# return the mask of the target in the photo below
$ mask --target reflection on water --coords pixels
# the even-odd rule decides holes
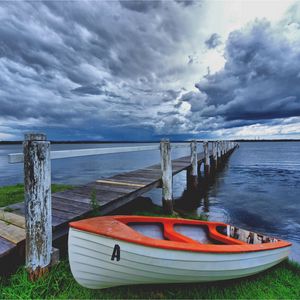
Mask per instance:
[[[197,191],[191,192],[186,190],[186,173],[182,172],[176,175],[173,180],[175,203],[176,208],[195,214],[201,215],[205,214],[209,220],[222,221],[242,228],[288,240],[294,243],[292,258],[300,262],[300,142],[257,142],[255,143],[241,143],[239,149],[230,157],[229,161],[213,180],[208,189],[204,189],[202,180]],[[101,178],[159,163],[159,151],[145,151],[147,152],[115,154],[99,156],[56,160],[52,161],[52,180],[57,183],[82,184]],[[18,183],[23,181],[23,170],[21,165],[8,165],[6,154],[14,152],[22,152],[21,145],[12,145],[6,146],[0,145],[0,186]],[[110,147],[115,145],[107,144],[103,145],[99,144],[80,145],[51,145],[54,150],[102,147]],[[151,197],[154,203],[161,204],[161,189],[156,189],[146,194]],[[176,149],[173,153],[173,158],[188,155],[189,149]]]

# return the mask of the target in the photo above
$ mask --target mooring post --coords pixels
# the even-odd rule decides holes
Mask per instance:
[[[217,151],[217,143],[218,142],[214,141],[212,143],[212,147],[213,161],[214,167],[216,170],[217,166],[217,162],[218,158]]]
[[[205,176],[208,176],[210,172],[209,155],[208,142],[203,142],[204,154],[204,170]]]
[[[172,214],[173,212],[173,205],[172,200],[173,202],[172,181],[172,169],[171,152],[171,148],[169,140],[165,139],[166,140],[161,140],[160,145],[161,160],[162,182],[162,200],[164,212],[168,214]]]
[[[197,186],[197,169],[198,165],[197,152],[197,144],[196,140],[192,140],[190,144],[191,154],[191,166],[187,171],[187,187],[190,188],[196,188]]]
[[[219,141],[215,142],[217,143],[217,159],[219,163],[221,160],[221,142]]]
[[[51,259],[52,241],[51,197],[51,173],[50,150],[50,142],[46,140],[46,135],[42,134],[30,133],[25,135],[25,139],[23,144],[24,158],[24,178],[25,206],[26,240],[26,266],[31,280],[36,280],[48,271]]]
[[[221,142],[221,150],[222,160],[224,160],[224,156],[225,152],[224,149],[225,151],[224,143],[226,142],[222,141]]]

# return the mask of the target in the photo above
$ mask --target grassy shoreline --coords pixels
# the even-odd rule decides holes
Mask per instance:
[[[293,299],[300,299],[300,265],[290,261],[286,261],[260,274],[245,278],[236,280],[229,280],[221,282],[186,284],[176,284],[148,285],[130,286],[113,288],[102,290],[90,290],[82,287],[76,283],[70,271],[67,258],[64,258],[59,264],[52,269],[48,275],[34,283],[29,281],[24,267],[20,267],[16,273],[8,278],[4,277],[0,277],[0,299],[30,299],[34,298],[53,299],[64,299],[68,298],[77,299],[168,299],[180,299],[184,298],[193,299]],[[6,205],[21,201],[23,200],[23,185],[15,185],[17,186],[3,187],[0,188],[0,207]],[[149,206],[143,211],[140,206],[134,213],[161,215],[162,211],[158,208]],[[56,185],[52,186],[52,191],[59,191],[71,188],[71,186],[61,185]]]

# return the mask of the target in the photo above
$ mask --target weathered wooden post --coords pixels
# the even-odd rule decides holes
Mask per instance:
[[[204,170],[205,176],[208,176],[210,172],[209,155],[208,142],[203,142],[204,154]]]
[[[26,232],[26,266],[31,280],[35,280],[47,272],[51,261],[52,239],[51,199],[51,173],[50,150],[50,142],[46,140],[46,135],[42,134],[29,133],[25,135],[25,140],[23,144],[24,158],[24,174],[25,196],[25,210]]]
[[[215,170],[217,167],[217,162],[218,158],[217,149],[217,143],[218,142],[214,141],[212,143],[212,149],[213,159],[213,163]]]
[[[225,149],[225,143],[222,139],[221,144],[221,152],[222,158],[224,161]]]
[[[197,143],[194,139],[190,144],[191,154],[191,166],[187,171],[187,187],[190,188],[196,188],[197,186],[197,169],[198,165],[197,152]]]
[[[217,159],[219,163],[221,160],[221,141],[217,141]]]
[[[173,212],[173,205],[172,200],[173,202],[172,181],[172,169],[171,152],[171,148],[169,140],[165,139],[166,140],[161,140],[160,144],[161,160],[162,182],[162,200],[164,212],[168,214],[172,214]]]

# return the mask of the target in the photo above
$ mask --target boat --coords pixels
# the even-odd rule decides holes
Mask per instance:
[[[84,287],[94,289],[100,289],[124,285],[203,282],[224,280],[238,278],[251,275],[267,269],[277,264],[288,257],[292,243],[238,228],[224,223],[174,218],[135,216],[105,216],[70,222],[68,245],[70,267],[75,280]]]

